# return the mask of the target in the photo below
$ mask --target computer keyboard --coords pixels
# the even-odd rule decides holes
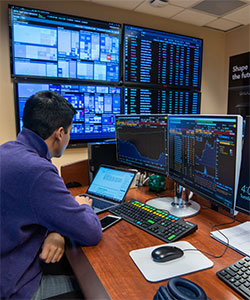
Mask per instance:
[[[166,211],[162,211],[145,204],[131,198],[130,200],[112,208],[108,210],[116,215],[121,216],[125,220],[134,225],[147,232],[168,243],[173,242],[183,237],[192,233],[197,230],[197,225],[188,221],[183,220],[183,219],[170,214]]]
[[[217,272],[216,275],[223,281],[232,288],[240,295],[245,299],[246,299],[250,300],[250,259],[249,257],[245,257],[240,260],[229,266]]]
[[[109,207],[111,206],[109,202],[101,201],[99,199],[91,197],[92,201],[93,199],[92,206],[100,209],[104,209]]]

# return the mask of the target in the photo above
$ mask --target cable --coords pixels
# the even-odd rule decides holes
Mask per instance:
[[[229,241],[228,237],[217,228],[219,226],[223,226],[227,225],[232,224],[236,221],[234,217],[233,220],[233,221],[226,223],[214,225],[213,224],[212,229],[215,228],[216,228],[216,229],[221,235],[225,237],[227,242],[226,245],[225,249],[223,250],[222,254],[218,255],[215,255],[200,249],[185,249],[182,251],[199,251],[210,256],[214,258],[219,258],[223,257],[229,247]]]

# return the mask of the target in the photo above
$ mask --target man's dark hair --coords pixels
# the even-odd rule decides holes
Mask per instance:
[[[73,117],[76,112],[75,108],[63,97],[59,94],[55,92],[49,91],[43,91],[35,94],[28,99],[25,105],[23,115],[23,127],[27,128],[38,134],[41,138],[45,140],[58,128],[63,127],[66,134],[69,126],[71,125]]]

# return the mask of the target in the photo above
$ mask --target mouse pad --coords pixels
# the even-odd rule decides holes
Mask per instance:
[[[151,252],[155,249],[162,246],[175,246],[183,250],[186,249],[197,249],[189,243],[184,241],[180,241],[178,242],[170,243],[131,251],[129,254],[132,259],[143,275],[146,279],[151,282],[155,282],[170,279],[170,278],[187,274],[213,267],[213,262],[204,255],[199,251],[185,251],[183,256],[174,260],[166,262],[154,262],[151,256]]]

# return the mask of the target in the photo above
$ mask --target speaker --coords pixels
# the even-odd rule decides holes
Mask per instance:
[[[116,143],[114,142],[101,142],[97,143],[88,143],[88,152],[89,172],[89,178],[91,183],[98,170],[100,165],[102,164],[114,166],[119,166],[119,163],[117,162],[116,155]]]

